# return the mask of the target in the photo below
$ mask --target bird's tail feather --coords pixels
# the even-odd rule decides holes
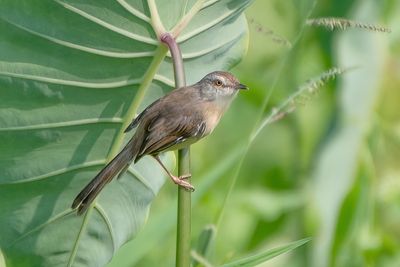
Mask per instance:
[[[81,214],[85,212],[93,201],[104,187],[108,183],[119,173],[124,169],[132,162],[134,155],[133,151],[134,141],[130,139],[130,141],[117,156],[104,167],[77,196],[73,202],[72,207],[74,209],[78,208],[78,214]]]

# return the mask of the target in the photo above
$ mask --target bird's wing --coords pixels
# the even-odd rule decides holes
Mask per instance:
[[[191,138],[200,139],[203,135],[206,129],[206,125],[201,116],[191,115],[192,116],[179,115],[178,117],[164,116],[157,116],[146,126],[146,134],[139,153],[138,154],[138,159],[142,156],[148,154],[156,154],[169,149],[176,145],[184,142]]]
[[[139,123],[145,114],[148,113],[149,110],[161,100],[159,99],[158,99],[144,109],[128,126],[124,131],[125,133],[128,132],[136,127]]]

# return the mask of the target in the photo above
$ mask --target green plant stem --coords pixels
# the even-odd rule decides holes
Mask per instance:
[[[190,266],[190,262],[191,258],[190,256],[191,244],[191,193],[185,190],[183,187],[179,186],[178,189],[178,204],[177,227],[177,235],[176,258],[176,267],[185,267]],[[183,175],[190,172],[190,151],[189,147],[178,151],[178,171],[179,175]]]
[[[191,256],[190,258],[191,242],[191,193],[180,186],[178,188],[178,204],[177,227],[176,261],[176,267],[186,267],[190,266]],[[168,46],[170,50],[173,62],[175,82],[176,88],[182,87],[186,85],[186,82],[181,51],[177,43],[170,33],[165,33],[161,36],[160,40]],[[190,149],[188,147],[178,151],[178,175],[181,176],[190,173]]]

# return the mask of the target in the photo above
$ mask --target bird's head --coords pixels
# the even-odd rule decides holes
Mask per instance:
[[[198,82],[199,87],[201,91],[202,96],[210,100],[219,99],[229,99],[234,97],[239,90],[248,89],[246,85],[240,83],[238,79],[235,76],[228,72],[220,71],[216,71],[206,75],[205,77]]]

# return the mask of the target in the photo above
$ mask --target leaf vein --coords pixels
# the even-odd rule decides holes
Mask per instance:
[[[0,185],[16,184],[20,184],[25,183],[37,181],[53,177],[54,176],[67,173],[73,171],[86,168],[96,166],[103,165],[105,164],[105,160],[103,158],[102,160],[90,161],[85,162],[80,164],[70,166],[53,171],[43,174],[28,178],[22,180],[0,183]]]
[[[73,86],[86,88],[99,89],[104,89],[121,87],[136,84],[140,84],[142,78],[133,79],[129,79],[120,81],[110,82],[88,82],[68,80],[59,79],[48,77],[33,75],[29,74],[11,73],[13,72],[0,71],[0,75],[8,76],[12,77],[38,81],[43,82],[54,84]]]
[[[102,207],[97,201],[94,205],[94,209],[96,209],[100,216],[101,216],[105,223],[107,228],[110,235],[111,240],[113,249],[113,253],[111,254],[114,254],[117,249],[114,237],[115,236],[113,228],[111,222],[108,217],[106,213]]]
[[[212,20],[208,23],[204,24],[200,27],[197,28],[191,32],[189,32],[180,36],[177,38],[177,42],[180,43],[184,42],[194,37],[211,28],[221,22],[227,19],[233,14],[238,12],[242,9],[240,8],[236,9],[234,9],[228,12],[223,13],[221,16],[213,20]]]
[[[158,74],[157,73],[154,77],[154,80],[156,80],[163,83],[168,86],[172,87],[176,86],[175,85],[174,81],[165,76]]]
[[[242,33],[234,38],[225,42],[206,49],[200,50],[196,52],[187,53],[183,53],[183,59],[190,59],[200,57],[215,51],[225,46],[226,45],[234,42],[241,38],[243,35]]]
[[[74,211],[75,210],[68,209],[66,210],[61,212],[48,219],[48,220],[41,224],[26,232],[20,236],[10,244],[10,247],[14,245],[25,238],[26,237],[35,232],[41,229],[49,224],[54,222],[65,217],[66,216],[73,213]]]
[[[148,23],[151,21],[149,17],[144,14],[127,3],[126,1],[122,0],[117,0],[117,2],[129,12],[133,15],[142,20]]]
[[[30,29],[22,25],[16,23],[10,20],[4,19],[5,21],[14,26],[33,35],[43,38],[51,42],[70,48],[97,55],[114,58],[135,58],[150,57],[154,55],[154,51],[136,52],[119,52],[103,50],[95,48],[77,44],[67,41],[63,40],[41,33]]]
[[[117,27],[92,15],[80,9],[61,1],[62,0],[54,0],[58,3],[67,9],[93,22],[105,28],[115,32],[132,39],[138,41],[149,44],[156,45],[158,44],[158,41],[151,38],[145,37]]]
[[[205,2],[203,5],[202,9],[204,9],[216,3],[222,1],[220,0],[212,0]]]
[[[118,118],[114,117],[116,118],[91,118],[78,120],[59,122],[55,122],[39,124],[32,125],[18,126],[4,127],[0,128],[0,132],[11,131],[37,130],[43,129],[56,128],[75,126],[90,124],[105,123],[122,123],[122,118]]]
[[[71,267],[75,259],[76,254],[79,246],[80,240],[82,236],[87,224],[89,219],[90,219],[90,214],[91,210],[88,210],[84,215],[84,217],[81,225],[79,229],[78,235],[71,250],[71,252],[70,257],[69,257],[67,266],[70,267]]]
[[[147,181],[147,179],[136,170],[133,168],[129,167],[127,171],[128,173],[132,174],[135,178],[136,179],[140,182],[147,188],[150,190],[153,195],[154,196],[158,195],[157,194],[152,187]]]

